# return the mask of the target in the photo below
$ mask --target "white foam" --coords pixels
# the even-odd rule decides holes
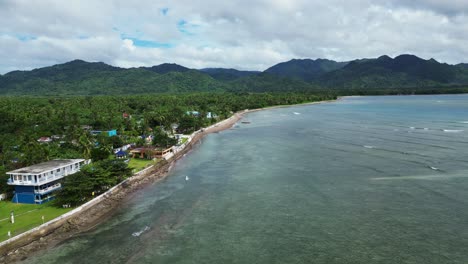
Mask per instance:
[[[465,131],[463,130],[446,129],[442,129],[443,132],[452,133],[459,133]]]
[[[137,237],[138,237],[144,232],[150,229],[148,226],[145,226],[143,229],[137,232],[132,233],[132,236]]]
[[[438,171],[439,169],[435,167],[431,166],[429,166],[430,169]]]
[[[376,147],[369,145],[365,145],[362,147],[370,149],[374,149]]]
[[[298,115],[300,115],[302,113],[294,112],[293,113],[293,114]]]
[[[458,123],[467,124],[468,124],[468,121],[461,121]]]
[[[416,128],[414,127],[408,127],[413,130]]]

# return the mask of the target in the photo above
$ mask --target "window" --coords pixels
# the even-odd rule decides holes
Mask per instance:
[[[55,171],[60,172],[60,168],[59,168]]]

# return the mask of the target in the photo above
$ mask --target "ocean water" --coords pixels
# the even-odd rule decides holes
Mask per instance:
[[[147,187],[122,206],[114,217],[88,232],[72,238],[56,247],[28,258],[25,263],[297,263],[468,263],[468,95],[442,95],[436,96],[350,97],[331,103],[275,109],[251,113],[245,118],[250,124],[238,124],[232,129],[208,136],[192,151],[179,161],[165,181]]]

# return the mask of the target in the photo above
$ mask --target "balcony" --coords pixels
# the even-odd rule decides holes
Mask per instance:
[[[79,170],[74,170],[76,171],[68,171],[45,176],[41,177],[36,181],[35,182],[34,177],[31,181],[17,180],[12,181],[11,179],[8,179],[7,184],[10,185],[20,185],[29,186],[40,185],[56,180],[60,179],[66,176],[74,173],[78,171]]]
[[[13,181],[10,179],[8,179],[7,184],[10,185],[24,185],[26,186],[30,185],[34,185],[37,183],[34,181],[25,181],[21,180]]]
[[[59,183],[55,184],[54,185],[44,189],[36,190],[33,192],[36,194],[41,194],[41,195],[57,190],[61,188],[61,184]]]

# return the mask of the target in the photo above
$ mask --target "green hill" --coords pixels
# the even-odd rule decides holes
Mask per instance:
[[[402,55],[392,58],[384,56],[374,59],[362,59],[342,63],[323,59],[311,60],[293,60],[275,65],[262,73],[251,71],[240,71],[233,69],[210,68],[199,70],[190,69],[176,64],[163,64],[151,67],[132,68],[128,69],[111,66],[101,62],[87,62],[78,60],[28,71],[14,71],[0,76],[0,95],[103,95],[202,92],[289,92],[293,91],[320,92],[328,90],[342,91],[348,95],[351,91],[368,94],[379,93],[387,93],[388,89],[392,89],[392,93],[412,93],[417,88],[420,93],[448,91],[446,87],[457,88],[450,92],[463,92],[468,84],[468,67],[464,64],[452,65],[440,63],[433,59],[425,60],[412,55]]]
[[[103,63],[93,63],[76,60],[75,61],[34,70],[30,71],[16,71],[8,73],[0,77],[0,94],[19,95],[87,95],[110,94],[131,94],[148,93],[181,92],[213,91],[222,90],[223,84],[218,82],[209,76],[194,70],[188,70],[184,72],[170,71],[160,68],[156,69],[162,71],[167,71],[167,73],[161,74],[155,72],[150,68],[138,68],[124,69],[107,65]]]
[[[468,70],[457,66],[440,63],[433,59],[425,60],[412,55],[401,55],[393,59],[387,56],[382,56],[376,59],[358,60],[352,61],[342,68],[325,74],[314,80],[316,84],[337,89],[342,88],[358,88],[362,89],[385,88],[425,87],[468,84]]]
[[[144,69],[161,74],[165,74],[171,72],[186,72],[190,70],[190,69],[180,65],[173,63],[164,63],[162,64],[150,67],[139,67],[143,69]]]
[[[206,68],[204,69],[200,69],[200,71],[205,73],[209,75],[215,79],[223,81],[229,81],[248,76],[256,75],[260,73],[260,71],[243,71],[234,69],[216,68]]]
[[[310,60],[312,59],[294,59],[287,62],[279,63],[269,68],[264,72],[279,76],[293,78],[302,80],[307,81],[312,81],[326,73],[337,70],[345,66],[348,62],[338,62],[330,60],[324,59]]]

